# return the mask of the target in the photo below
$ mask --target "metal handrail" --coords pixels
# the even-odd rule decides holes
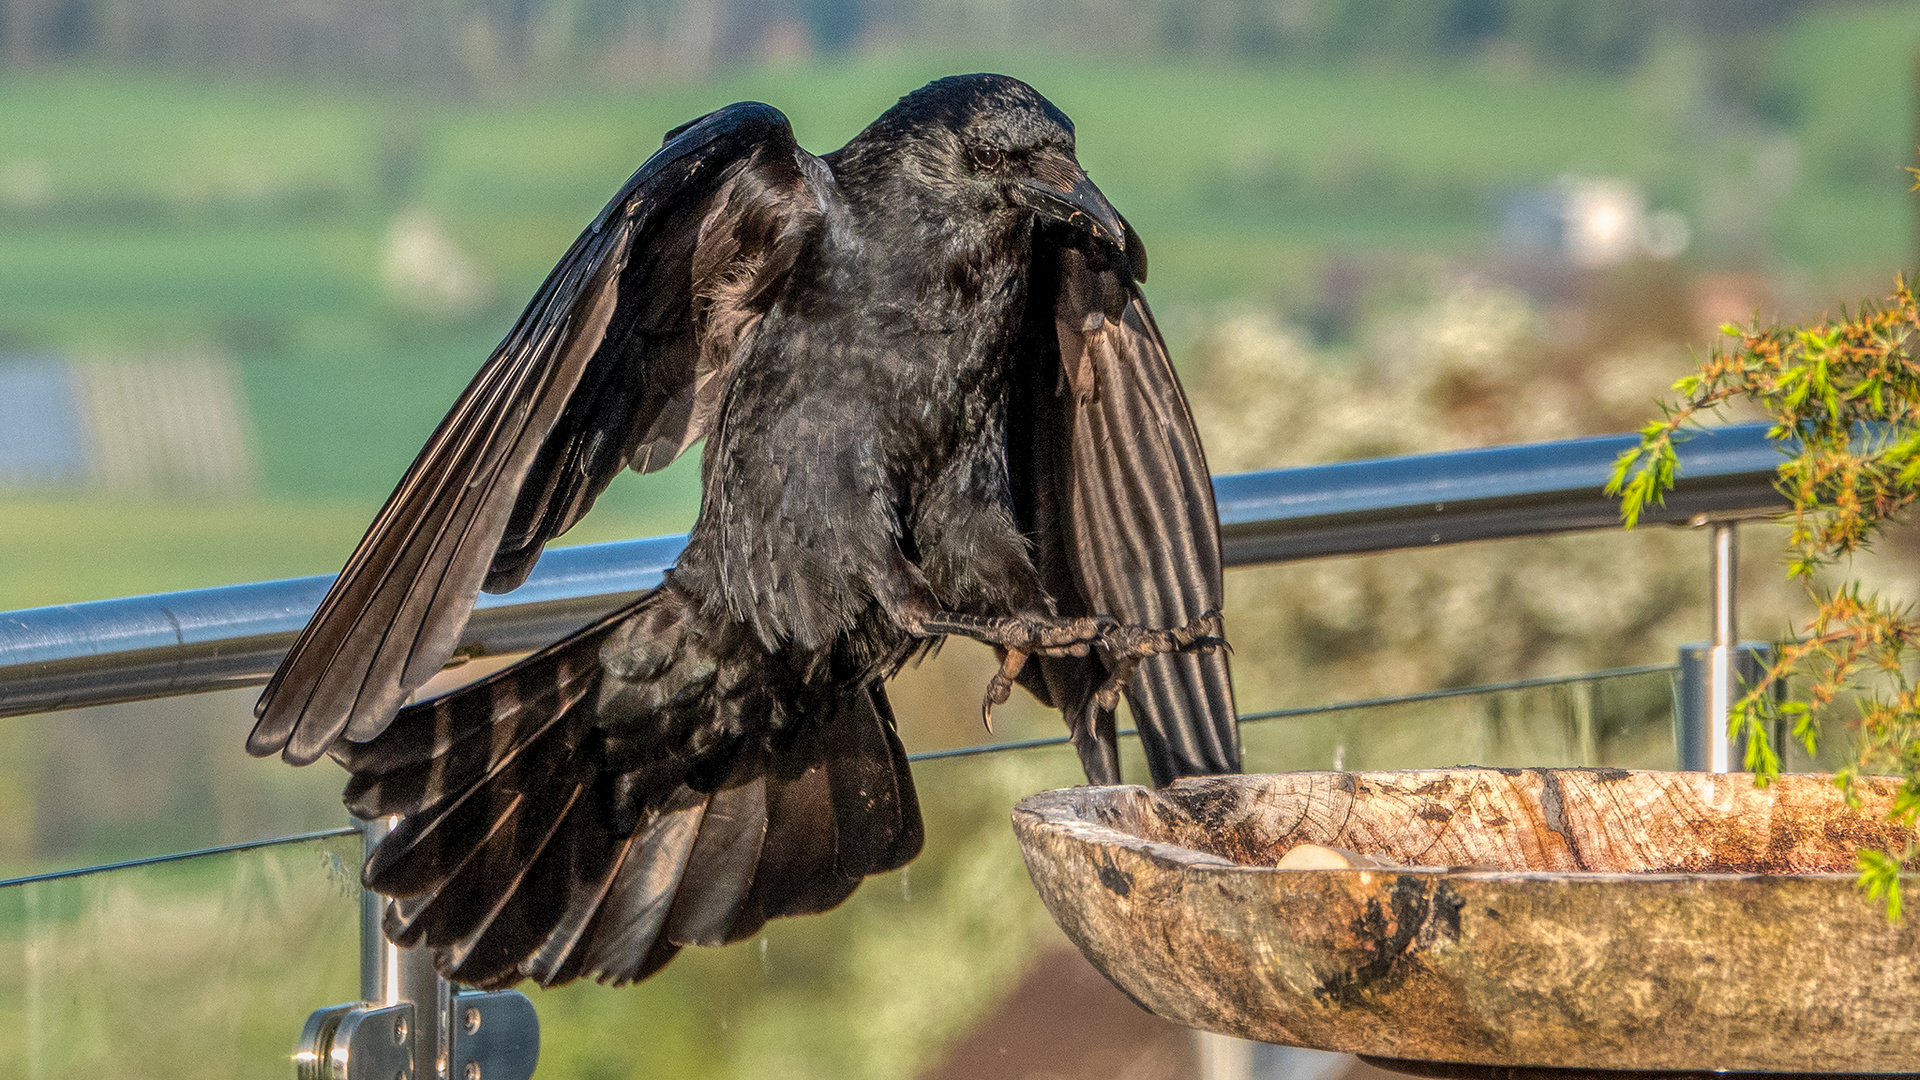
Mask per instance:
[[[1618,527],[1618,504],[1600,491],[1617,456],[1638,443],[1636,435],[1618,435],[1301,467],[1215,477],[1227,565],[1238,566],[1453,543]],[[333,578],[323,575],[0,613],[0,717],[263,684],[317,606]],[[684,545],[684,535],[557,548],[545,554],[527,582],[509,595],[482,595],[457,654],[470,657],[524,652],[552,641],[657,585]],[[1786,506],[1774,485],[1781,452],[1762,423],[1702,431],[1679,446],[1680,472],[1676,489],[1643,519],[1662,524],[1765,516]]]
[[[1620,454],[1639,445],[1639,435],[1625,434],[1355,461],[1215,477],[1227,564],[1235,566],[1527,536],[1619,528],[1620,503],[1601,490]],[[1788,505],[1775,486],[1784,446],[1768,438],[1769,423],[1752,423],[1694,432],[1677,446],[1680,462],[1677,485],[1662,505],[1650,508],[1641,518],[1648,523],[1689,524],[1772,515]]]

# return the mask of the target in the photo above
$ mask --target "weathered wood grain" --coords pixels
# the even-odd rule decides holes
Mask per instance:
[[[1863,782],[1864,806],[1852,810],[1825,776],[1789,776],[1758,790],[1749,776],[1597,770],[1451,770],[1392,773],[1309,773],[1186,780],[1157,793],[1134,787],[1068,789],[1024,799],[1013,816],[1035,886],[1068,936],[1119,986],[1149,1010],[1182,1023],[1259,1040],[1404,1059],[1484,1065],[1641,1070],[1920,1072],[1920,934],[1912,920],[1894,925],[1853,887],[1854,855],[1861,846],[1898,846],[1905,837],[1884,820],[1895,782]],[[1273,870],[1280,856],[1303,841],[1393,860],[1405,869]]]

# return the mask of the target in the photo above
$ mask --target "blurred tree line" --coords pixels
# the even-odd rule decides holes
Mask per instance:
[[[527,78],[570,77],[581,70],[618,81],[698,77],[726,63],[898,44],[924,48],[1050,46],[1114,55],[1233,56],[1248,60],[1360,59],[1393,62],[1496,51],[1526,62],[1605,71],[1633,66],[1665,30],[1732,35],[1769,26],[1810,0],[1241,0],[705,0],[0,0],[0,67],[73,61],[318,74],[423,83],[456,89]]]

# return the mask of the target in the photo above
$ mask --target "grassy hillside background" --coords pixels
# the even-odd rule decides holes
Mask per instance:
[[[1062,56],[896,53],[738,69],[702,81],[637,90],[582,89],[434,97],[378,88],[66,68],[0,72],[0,195],[0,311],[0,346],[56,350],[104,363],[169,345],[211,346],[238,361],[262,467],[256,494],[243,502],[179,507],[15,495],[0,503],[0,608],[334,568],[379,500],[561,249],[671,125],[734,99],[777,102],[811,149],[835,147],[905,90],[946,71],[991,68],[1026,77],[1077,119],[1082,160],[1147,238],[1154,259],[1150,294],[1179,343],[1223,305],[1254,304],[1296,316],[1309,310],[1328,259],[1361,259],[1371,268],[1369,304],[1386,307],[1421,291],[1440,261],[1481,258],[1492,249],[1501,197],[1566,174],[1624,176],[1696,221],[1695,265],[1763,263],[1816,305],[1875,288],[1910,257],[1913,231],[1899,169],[1909,157],[1914,6],[1814,11],[1773,34],[1759,47],[1783,116],[1769,124],[1715,120],[1700,46],[1671,40],[1622,77],[1478,59],[1385,65],[1099,62]],[[391,300],[378,275],[384,235],[400,212],[427,211],[484,272],[492,300],[460,318],[424,317]],[[696,498],[691,468],[646,482],[623,480],[581,539],[665,530],[686,522]],[[1786,184],[1737,235],[1714,235],[1708,202],[1769,168]]]

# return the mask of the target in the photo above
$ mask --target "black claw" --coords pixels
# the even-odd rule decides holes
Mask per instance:
[[[1003,655],[1001,667],[989,682],[983,703],[983,724],[988,732],[992,733],[992,710],[996,705],[1003,704],[1009,699],[1013,685],[1027,662],[1029,654],[1023,650],[1008,648]]]
[[[1110,713],[1116,710],[1123,690],[1137,666],[1137,661],[1126,660],[1111,671],[1106,681],[1098,688],[1093,696],[1093,702],[1100,709]]]

